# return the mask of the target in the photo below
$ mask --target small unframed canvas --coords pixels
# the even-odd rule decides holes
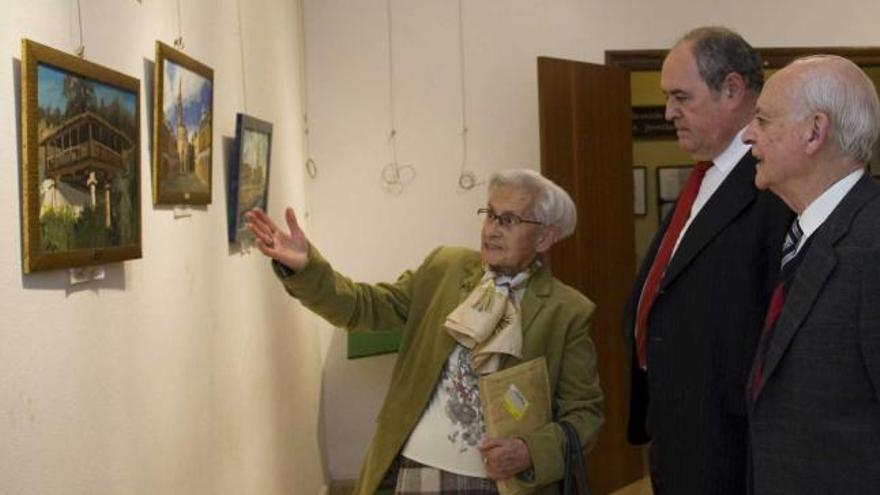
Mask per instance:
[[[234,155],[230,165],[229,177],[228,206],[228,238],[230,243],[239,243],[252,240],[252,234],[247,230],[244,215],[249,210],[256,207],[266,210],[272,139],[272,124],[244,114],[238,113],[236,121],[236,143]]]
[[[139,80],[55,49],[24,39],[22,43],[22,181],[22,251],[24,272],[83,266],[141,257],[140,160]]]
[[[153,204],[209,204],[211,200],[212,156],[213,70],[172,47],[157,41],[154,80],[153,145]]]

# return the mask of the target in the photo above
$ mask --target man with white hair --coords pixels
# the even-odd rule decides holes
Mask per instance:
[[[866,171],[880,123],[880,105],[873,82],[854,63],[837,56],[814,56],[797,60],[769,79],[757,103],[757,114],[744,135],[759,162],[755,184],[776,194],[797,214],[783,246],[779,279],[766,319],[748,386],[752,469],[752,491],[756,494],[825,494],[880,493],[880,188]]]
[[[287,232],[281,231],[265,213],[255,209],[246,215],[260,251],[273,260],[273,267],[288,293],[333,324],[352,330],[377,330],[402,329],[403,337],[387,395],[377,421],[377,429],[364,462],[355,494],[371,494],[380,488],[395,488],[396,493],[496,493],[495,481],[516,477],[539,493],[557,493],[557,482],[564,474],[564,434],[558,420],[572,424],[584,446],[594,443],[603,420],[595,351],[589,332],[594,303],[553,277],[543,257],[553,244],[574,232],[577,212],[569,195],[555,184],[531,170],[512,170],[494,174],[489,182],[487,206],[477,212],[484,216],[480,251],[443,247],[434,250],[416,270],[403,273],[396,282],[373,285],[357,283],[335,272],[301,231],[292,208],[286,211]],[[521,437],[489,438],[485,434],[477,380],[478,376],[543,356],[547,362],[555,421]]]

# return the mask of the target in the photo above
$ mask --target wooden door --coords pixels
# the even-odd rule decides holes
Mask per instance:
[[[598,352],[600,381],[605,395],[605,426],[598,442],[587,459],[590,483],[594,495],[604,495],[643,477],[645,473],[641,449],[626,444],[626,422],[628,414],[628,368],[621,325],[622,311],[635,274],[631,122],[629,73],[625,69],[550,58],[538,57],[538,83],[542,173],[568,191],[578,207],[578,226],[573,237],[555,246],[550,254],[554,275],[582,292],[598,305],[591,332]]]

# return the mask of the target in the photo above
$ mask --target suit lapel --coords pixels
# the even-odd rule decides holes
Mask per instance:
[[[454,308],[461,304],[479,283],[485,273],[483,269],[482,264],[478,261],[465,267],[465,272],[460,283],[458,299]]]
[[[857,212],[880,192],[870,175],[866,173],[847,194],[824,223],[815,233],[802,262],[797,271],[785,299],[784,305],[775,329],[769,343],[761,377],[761,390],[778,365],[781,359],[801,325],[817,299],[837,263],[834,247],[847,233]]]
[[[444,320],[457,307],[462,303],[478,284],[482,278],[484,273],[483,267],[478,257],[475,262],[470,262],[464,267],[464,271],[459,286],[457,297],[453,302],[446,310],[446,314],[443,315]],[[439,354],[446,358],[453,347],[456,341],[447,331],[441,331],[443,348],[438,350]],[[448,297],[452,297],[454,289],[450,288]]]
[[[754,186],[755,161],[750,152],[747,152],[721,184],[691,224],[669,263],[661,284],[661,289],[666,287],[684,270],[703,248],[756,199],[757,192]]]
[[[525,337],[532,328],[532,324],[537,316],[543,308],[545,299],[548,297],[552,289],[552,273],[546,263],[531,277],[531,278],[521,300],[521,324],[524,342],[525,344]],[[512,356],[505,356],[501,367],[506,368],[517,364],[522,361]]]
[[[764,385],[777,366],[782,356],[811,308],[837,263],[837,259],[827,237],[822,235],[821,229],[815,233],[816,237],[811,243],[801,264],[798,268],[785,299],[784,305],[768,345],[761,376],[761,386],[758,390],[763,390]]]
[[[552,285],[552,274],[546,262],[532,277],[523,296],[521,303],[521,321],[523,333],[527,333],[530,328],[533,321],[542,308],[544,303],[544,299],[549,295]]]

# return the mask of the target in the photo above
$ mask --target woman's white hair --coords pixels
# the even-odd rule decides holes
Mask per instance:
[[[493,173],[490,178],[488,189],[490,195],[496,187],[508,185],[533,193],[535,198],[532,207],[532,214],[535,220],[545,225],[555,226],[559,231],[559,241],[574,233],[577,221],[577,214],[575,205],[568,193],[556,184],[531,169],[511,169]]]
[[[805,69],[801,79],[800,92],[802,109],[806,114],[816,111],[826,113],[831,123],[831,135],[841,151],[864,164],[870,162],[880,123],[880,104],[874,84],[871,80],[860,68],[850,61],[842,57],[830,55],[813,55],[795,60],[791,65],[796,65]]]

